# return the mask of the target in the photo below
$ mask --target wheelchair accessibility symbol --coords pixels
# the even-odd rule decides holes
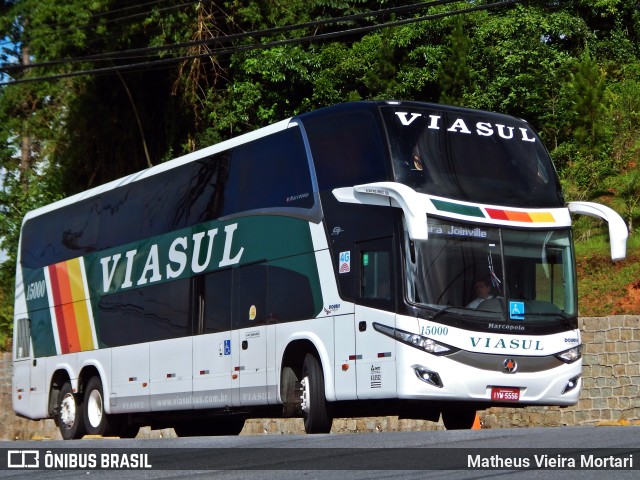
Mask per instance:
[[[524,320],[524,312],[525,314],[524,302],[514,301],[510,301],[509,309],[510,313],[510,318],[513,320]]]
[[[231,345],[230,340],[225,340],[224,343],[224,355],[230,355],[231,353]]]

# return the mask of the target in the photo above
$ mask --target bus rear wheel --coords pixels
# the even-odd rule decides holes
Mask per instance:
[[[84,406],[83,411],[85,418],[85,426],[89,435],[102,435],[106,429],[106,415],[104,411],[103,402],[102,386],[100,381],[96,377],[92,377],[88,383],[85,391]]]
[[[117,422],[115,417],[107,414],[104,410],[104,399],[102,382],[99,377],[92,377],[87,384],[85,388],[83,407],[82,409],[86,433],[90,435],[100,435],[105,436],[117,434],[115,426]]]
[[[67,440],[78,439],[83,437],[85,433],[85,429],[84,420],[82,412],[83,408],[82,404],[78,402],[78,397],[74,394],[70,382],[65,382],[60,391],[58,397],[58,404],[56,418],[56,423],[63,439]]]
[[[329,411],[328,403],[325,396],[324,377],[320,363],[314,354],[307,354],[304,360],[302,374],[302,384],[301,407],[303,416],[305,432],[308,434],[329,433],[331,429],[333,419]]]

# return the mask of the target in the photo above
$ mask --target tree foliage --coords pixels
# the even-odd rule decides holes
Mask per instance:
[[[126,0],[0,0],[2,82],[106,68],[100,73],[0,86],[0,237],[7,259],[0,266],[0,336],[9,334],[16,251],[21,220],[27,210],[304,111],[348,100],[389,98],[447,102],[523,116],[541,133],[556,162],[568,199],[591,198],[605,193],[625,215],[631,228],[637,226],[640,135],[640,13],[635,0],[528,0],[512,6],[453,15],[456,10],[482,6],[490,1],[459,2],[414,8],[414,1],[326,0],[228,0],[219,2],[180,0],[133,2]],[[413,8],[376,15],[372,13],[398,7]],[[423,21],[392,23],[424,16]],[[322,21],[346,16],[338,23]]]

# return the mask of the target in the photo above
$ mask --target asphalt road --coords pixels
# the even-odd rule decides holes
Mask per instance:
[[[127,440],[113,439],[87,439],[75,441],[0,442],[0,477],[20,479],[152,479],[157,478],[195,480],[214,478],[227,480],[284,479],[362,480],[367,479],[410,479],[423,478],[452,480],[489,478],[530,479],[572,479],[591,480],[640,478],[640,426],[623,427],[575,427],[384,433],[313,435],[280,435]],[[104,465],[115,466],[120,469],[98,469]],[[41,468],[27,468],[37,462]]]

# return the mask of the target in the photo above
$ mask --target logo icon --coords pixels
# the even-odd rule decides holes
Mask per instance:
[[[504,360],[503,365],[504,369],[506,373],[515,373],[517,370],[518,366],[516,361],[512,358],[508,358]]]
[[[350,251],[346,251],[344,252],[340,252],[339,257],[339,273],[341,274],[350,272]]]
[[[510,318],[513,320],[524,320],[525,308],[524,302],[518,301],[510,301],[509,309],[510,313]]]
[[[39,468],[39,451],[35,450],[8,450],[7,455],[7,468]]]

